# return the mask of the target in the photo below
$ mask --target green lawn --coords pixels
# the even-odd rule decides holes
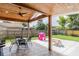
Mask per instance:
[[[38,37],[32,37],[32,40],[34,40],[38,39]]]
[[[53,38],[57,38],[61,39],[66,40],[76,41],[79,42],[79,37],[70,36],[62,35],[52,35]]]
[[[62,35],[52,35],[52,38],[57,38],[61,39],[66,40],[76,41],[79,42],[79,37],[70,36]],[[31,39],[37,39],[39,37],[34,37]]]

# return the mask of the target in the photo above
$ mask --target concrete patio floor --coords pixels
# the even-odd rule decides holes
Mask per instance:
[[[52,50],[62,55],[69,56],[79,56],[79,42],[71,41],[65,40],[61,40],[61,41],[64,46],[65,47],[59,47],[52,45]],[[48,42],[46,41],[45,41],[36,40],[32,42],[35,42],[43,46],[48,48]],[[53,38],[52,39],[60,40],[61,39]]]
[[[15,45],[14,44],[12,48],[10,53],[9,48],[9,46],[8,45],[3,48],[4,57],[5,56],[79,56],[79,42],[71,41],[65,40],[61,40],[61,41],[64,46],[65,47],[59,47],[52,45],[52,50],[50,53],[48,50],[48,40],[44,41],[36,40],[32,40],[32,46],[30,43],[28,48],[21,47],[19,48],[21,49],[17,50],[17,46]],[[53,38],[51,39],[59,40],[61,39]]]
[[[17,51],[17,46],[15,45],[14,44],[11,50],[11,53],[9,50],[9,46],[4,47],[3,50],[4,56],[60,56],[62,55],[53,51],[51,52],[48,51],[47,47],[43,46],[38,43],[33,41],[31,46],[31,44],[29,44],[29,48],[20,47],[19,51],[18,49]],[[39,40],[39,42],[40,42],[40,41]]]

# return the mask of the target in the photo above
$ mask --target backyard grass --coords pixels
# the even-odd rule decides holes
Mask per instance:
[[[52,35],[52,38],[57,38],[61,39],[66,40],[76,41],[79,42],[79,37],[72,36],[60,35]]]
[[[76,41],[79,42],[79,37],[72,36],[60,35],[52,35],[52,38],[58,38],[64,40]],[[38,37],[34,37],[31,39],[38,39]],[[46,37],[47,37],[47,36],[46,35]]]

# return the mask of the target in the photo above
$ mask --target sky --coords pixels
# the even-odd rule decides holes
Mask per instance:
[[[52,26],[58,26],[59,25],[57,21],[58,20],[58,16],[53,16],[52,19]],[[43,18],[43,21],[46,25],[48,22],[48,18],[46,17],[47,18]],[[30,26],[33,26],[37,24],[37,21],[35,21],[31,23]]]

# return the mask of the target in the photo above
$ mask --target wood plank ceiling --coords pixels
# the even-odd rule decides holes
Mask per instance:
[[[27,7],[31,9],[39,11],[43,13],[46,13],[48,15],[56,15],[70,13],[79,12],[79,7],[78,9],[79,3],[48,3],[50,4],[46,3],[35,3],[37,4],[33,3],[29,3],[27,4],[17,4],[19,5]]]
[[[45,3],[21,3],[15,4],[17,3],[13,4],[9,3],[3,4],[0,3],[0,19],[9,20],[15,21],[28,22],[29,20],[29,22],[37,20],[48,16],[49,15],[57,15],[70,13],[79,12],[79,7],[78,9],[79,4],[77,2],[76,4],[70,3],[71,4],[67,3],[59,3],[61,4],[53,3],[49,3],[51,4]],[[42,13],[42,15],[37,16],[39,17],[31,18],[31,17],[37,12]],[[23,16],[19,15],[19,12],[27,13],[23,15],[25,16]]]
[[[6,20],[19,21],[26,21],[26,23],[31,16],[32,18],[33,12],[34,11],[27,8],[21,6],[19,6],[12,4],[0,4],[0,18],[5,20],[6,18]],[[19,15],[19,12],[22,12],[27,13],[23,16]],[[21,9],[18,8],[20,7]]]

